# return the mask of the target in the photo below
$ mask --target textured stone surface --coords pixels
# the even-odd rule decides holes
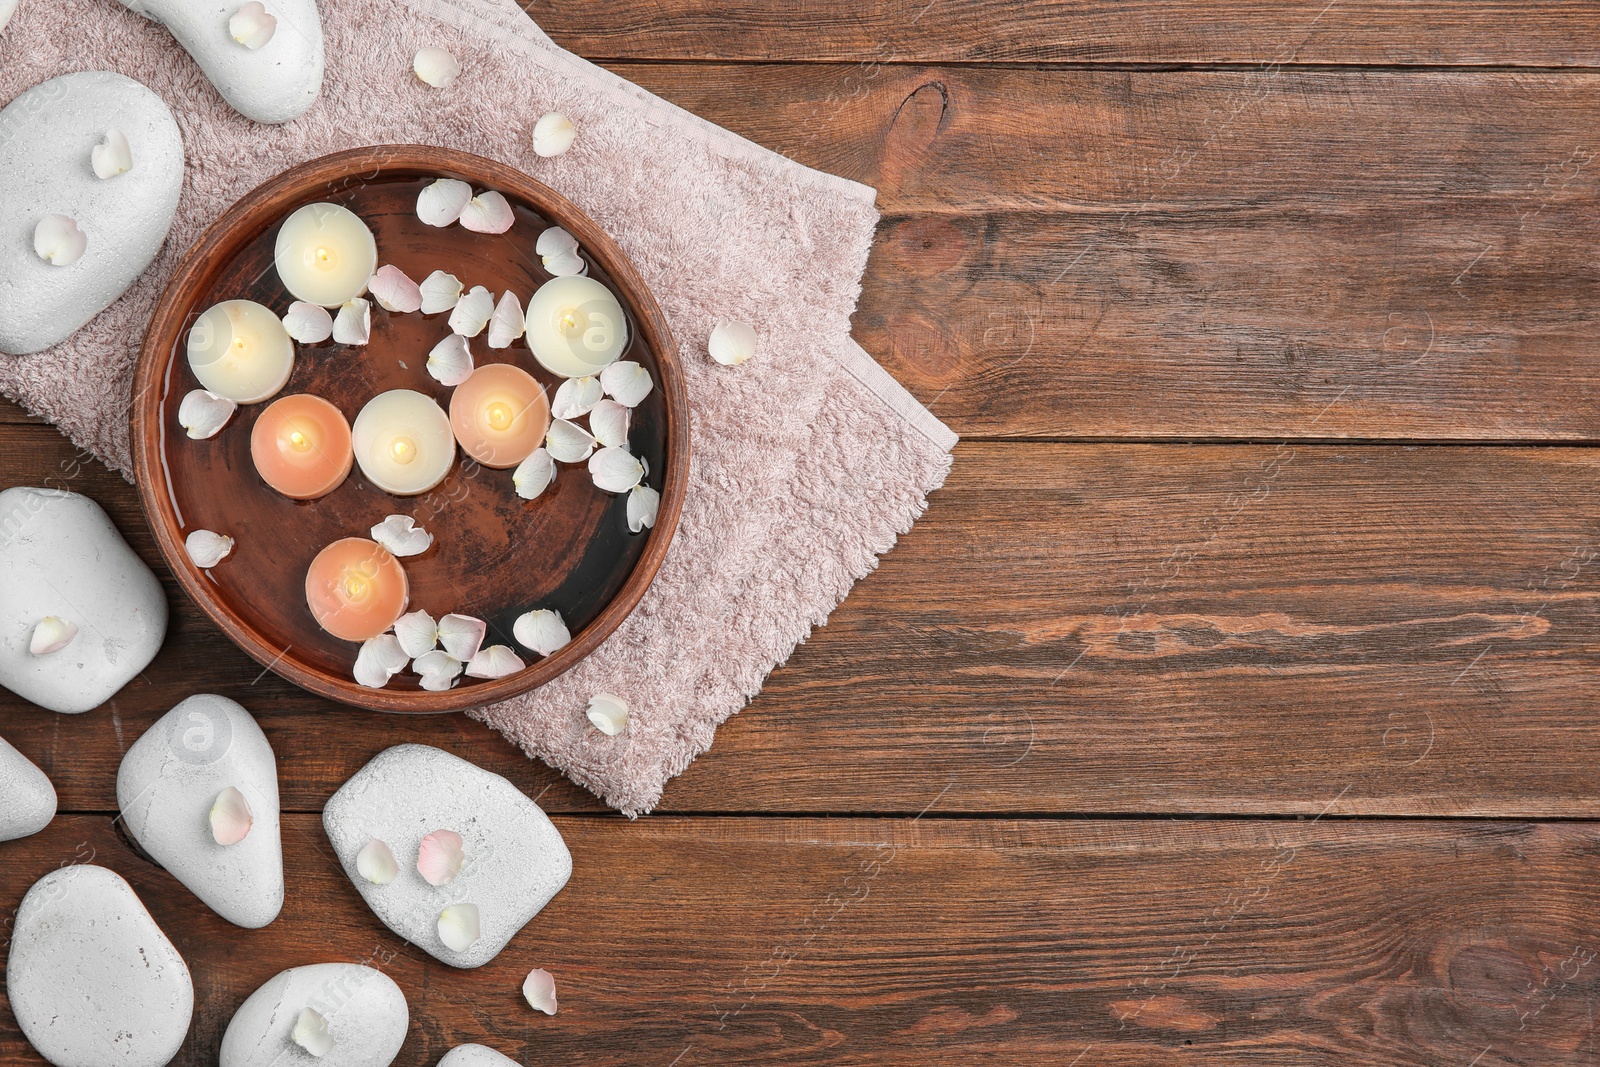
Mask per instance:
[[[6,974],[10,1006],[26,1038],[48,1060],[59,1067],[161,1067],[174,1057],[187,1033],[193,1009],[193,986],[187,966],[127,883],[111,870],[82,864],[57,869],[42,877],[26,894],[16,915]]]
[[[278,781],[274,754],[265,735],[250,714],[234,701],[215,695],[196,695],[180,703],[159,720],[127,751],[117,777],[117,798],[127,830],[147,853],[222,917],[241,927],[260,928],[272,922],[279,914],[284,898]],[[242,841],[226,847],[217,843],[210,829],[209,813],[219,794],[231,785],[244,795],[253,815],[252,829]]]
[[[61,713],[82,713],[101,705],[148,665],[160,647],[166,631],[167,604],[156,576],[131,550],[101,508],[86,496],[62,491],[19,487],[0,492],[0,685],[36,704]],[[71,644],[47,656],[34,656],[29,649],[34,626],[48,615],[69,620],[80,628]]]
[[[345,871],[379,919],[394,932],[451,966],[470,968],[486,964],[568,882],[573,862],[561,835],[541,809],[505,779],[437,748],[402,744],[378,754],[332,797],[324,809],[323,824]],[[420,840],[435,830],[450,830],[462,835],[466,863],[448,885],[434,886],[423,880],[416,867]],[[460,952],[447,948],[438,937],[437,922],[443,908],[468,903],[478,906],[481,926],[480,940]],[[399,866],[399,876],[387,885],[375,885],[357,872],[357,855],[373,837],[388,843]]]
[[[54,817],[57,809],[57,797],[52,783],[41,770],[2,738],[0,738],[0,842],[13,840],[34,834],[45,828]]]
[[[0,113],[0,332],[0,352],[25,356],[65,340],[117,299],[147,269],[166,239],[184,183],[184,148],[179,129],[168,107],[144,85],[113,72],[87,71],[55,78],[24,92]],[[40,220],[51,213],[73,218],[88,239],[83,257],[71,265],[58,266],[42,260],[34,251],[34,231]],[[102,181],[92,170],[91,153],[109,129],[119,130],[129,140],[134,166],[124,174]]]
[[[223,1036],[219,1067],[384,1067],[394,1060],[408,1035],[409,1013],[405,997],[396,983],[381,972],[358,964],[328,963],[293,968],[279,973],[253,993],[238,1009]],[[302,1009],[317,1010],[326,1020],[333,1047],[319,1059],[294,1042],[292,1035]]]
[[[457,1046],[440,1059],[438,1067],[520,1067],[517,1061],[498,1051],[480,1044],[469,1043]]]

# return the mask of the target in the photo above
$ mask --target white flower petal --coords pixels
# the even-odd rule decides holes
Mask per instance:
[[[35,656],[43,656],[56,653],[71,643],[79,632],[79,627],[71,621],[55,616],[46,616],[35,625],[30,638],[29,653]]]
[[[425,881],[434,886],[447,885],[455,879],[465,862],[463,840],[459,833],[451,830],[436,830],[423,838],[420,844],[417,868]]]
[[[212,836],[218,845],[231,846],[239,843],[249,834],[253,825],[253,815],[246,799],[237,787],[228,786],[218,795],[209,813],[209,819]]]
[[[237,43],[250,50],[259,50],[272,40],[277,27],[277,20],[259,0],[250,0],[231,17],[228,24],[229,34]]]
[[[438,633],[436,621],[424,610],[420,609],[401,616],[394,625],[394,632],[403,651],[411,658],[418,658],[432,651],[437,647]]]
[[[585,461],[594,450],[595,440],[586,430],[567,420],[554,419],[547,433],[546,447],[550,456],[560,462],[575,463]]]
[[[490,349],[505,349],[525,333],[525,318],[521,303],[514,292],[506,291],[496,306],[489,323],[488,342]]]
[[[394,265],[385,265],[378,270],[369,281],[368,288],[377,303],[387,312],[412,313],[420,310],[422,302],[420,286]]]
[[[467,677],[483,679],[496,679],[513,674],[525,669],[526,663],[505,645],[494,645],[483,649],[467,664],[465,671]]]
[[[459,386],[473,373],[474,365],[467,339],[459,334],[451,333],[433,347],[426,361],[426,368],[429,374],[442,384],[451,387]]]
[[[464,228],[474,232],[489,234],[503,234],[512,227],[515,218],[513,210],[503,194],[490,190],[472,198],[461,213],[460,223]]]
[[[558,156],[568,150],[574,142],[576,134],[574,125],[564,114],[552,112],[540,117],[535,124],[532,135],[532,142],[535,153],[545,158]]]
[[[617,736],[626,729],[628,718],[628,707],[620,698],[610,694],[601,693],[591,697],[587,711],[587,716],[596,729],[609,736]]]
[[[605,399],[596,403],[589,415],[589,429],[600,444],[607,447],[626,447],[631,423],[631,409],[611,399]]]
[[[357,872],[364,878],[375,885],[388,885],[398,876],[398,865],[392,851],[386,842],[373,837],[359,852],[357,858]]]
[[[370,341],[371,331],[371,303],[364,298],[358,297],[350,300],[341,306],[334,322],[333,331],[333,338],[336,343],[347,345],[365,345]]]
[[[588,263],[577,252],[559,251],[551,255],[543,257],[541,261],[546,271],[554,277],[575,276],[586,276],[588,272]]]
[[[109,129],[101,143],[91,148],[91,162],[94,173],[102,180],[108,180],[128,172],[132,167],[133,163],[130,145],[125,135],[118,129]]]
[[[535,247],[536,254],[542,257],[549,256],[564,252],[575,253],[579,250],[579,242],[569,231],[559,226],[552,226],[541,232]]]
[[[638,533],[644,528],[653,528],[659,511],[660,495],[656,490],[644,485],[639,485],[631,490],[627,502],[627,520],[631,532]]]
[[[478,906],[471,903],[460,903],[444,908],[438,921],[438,934],[445,947],[455,952],[464,952],[480,939],[480,919]]]
[[[423,189],[418,198],[417,213],[420,220],[425,224],[436,227],[447,227],[458,221],[464,208],[472,198],[471,186],[467,183],[456,179],[438,179]]]
[[[185,540],[186,551],[193,563],[202,570],[214,567],[230,554],[235,543],[233,538],[204,529],[191,532]]]
[[[190,438],[198,440],[208,439],[219,433],[237,410],[237,403],[203,389],[195,389],[188,393],[179,405],[178,420]]]
[[[557,1001],[555,983],[552,975],[544,969],[535,969],[529,973],[523,984],[522,991],[525,999],[531,1007],[551,1017],[557,1013]]]
[[[299,1013],[292,1031],[292,1041],[312,1056],[320,1058],[332,1050],[334,1044],[326,1018],[312,1007],[303,1007]]]
[[[520,616],[514,624],[513,631],[516,640],[527,648],[543,656],[549,656],[571,642],[571,635],[559,612],[549,609],[537,609]]]
[[[86,251],[86,237],[72,218],[58,214],[50,214],[41,219],[34,231],[34,250],[40,258],[60,267],[70,266],[78,261]]]
[[[709,338],[708,352],[715,361],[726,366],[735,366],[745,363],[757,353],[757,334],[753,327],[745,323],[729,319],[719,319]]]
[[[442,617],[438,624],[438,637],[440,645],[453,658],[464,663],[472,660],[480,649],[487,630],[486,624],[483,620],[461,614],[451,613]]]
[[[425,653],[414,661],[413,668],[421,678],[421,687],[425,690],[432,692],[446,691],[454,687],[464,668],[463,663],[442,650],[436,650]]]
[[[564,379],[556,392],[552,405],[552,416],[559,419],[573,420],[587,414],[603,396],[599,378],[592,376]]]
[[[291,338],[302,344],[315,344],[328,340],[333,334],[333,319],[329,311],[321,306],[302,301],[296,301],[291,304],[282,321]]]
[[[421,311],[425,314],[436,314],[451,310],[456,307],[462,295],[463,285],[454,275],[437,269],[419,286],[422,296]]]
[[[450,52],[437,46],[426,46],[418,51],[414,58],[413,68],[417,77],[428,85],[437,88],[446,88],[460,75],[460,64]]]
[[[433,544],[434,538],[411,517],[397,514],[388,516],[380,523],[372,527],[370,532],[373,539],[395,556],[401,558],[418,555],[426,551]]]
[[[541,447],[529,455],[513,472],[513,486],[519,497],[528,500],[537,499],[556,478],[556,465],[547,449]]]
[[[494,311],[494,297],[484,286],[476,286],[456,303],[448,321],[453,332],[468,338],[475,337],[483,331]]]
[[[617,493],[628,492],[640,483],[644,475],[644,469],[639,460],[623,447],[605,447],[594,453],[588,463],[588,468],[596,486],[608,492]]]
[[[0,0],[0,31],[3,31],[19,5],[19,0]]]
[[[410,659],[393,634],[384,634],[363,642],[354,667],[353,675],[358,684],[371,688],[382,688],[398,673],[406,667]]]
[[[654,385],[649,373],[641,364],[631,361],[621,361],[606,367],[600,374],[601,383],[605,392],[627,408],[635,407],[649,395]]]

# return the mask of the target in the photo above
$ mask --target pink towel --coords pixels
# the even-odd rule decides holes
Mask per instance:
[[[177,222],[157,262],[129,293],[64,344],[24,360],[0,356],[0,390],[61,427],[72,439],[126,474],[129,461],[127,408],[131,367],[149,315],[172,270],[203,228],[260,182],[302,161],[360,144],[421,143],[455,147],[515,165],[571,198],[617,238],[664,309],[686,362],[693,417],[693,466],[685,510],[668,558],[639,608],[608,641],[578,667],[534,693],[471,713],[628,814],[647,812],[659,801],[664,784],[710,746],[716,726],[737,711],[917,517],[946,474],[955,437],[852,341],[850,323],[877,218],[871,188],[807,168],[716,127],[557,47],[509,0],[322,0],[328,69],[321,99],[303,118],[280,128],[255,124],[233,113],[165,30],[106,0],[25,0],[0,43],[0,105],[50,76],[106,68],[142,81],[169,103],[184,134],[189,167]],[[706,355],[706,338],[721,315],[751,322],[762,337],[759,358],[739,368],[720,367]],[[548,110],[568,114],[580,132],[574,149],[553,160],[535,156],[530,137],[535,120]],[[461,60],[464,74],[447,90],[431,89],[411,74],[412,56],[424,45],[444,46]],[[632,709],[626,734],[608,738],[590,727],[584,709],[594,692],[617,693]]]

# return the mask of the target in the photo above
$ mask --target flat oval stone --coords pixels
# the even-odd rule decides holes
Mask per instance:
[[[18,839],[41,831],[52,821],[57,810],[57,797],[52,784],[44,772],[0,737],[0,842]]]
[[[91,499],[71,492],[21,487],[0,492],[0,685],[43,708],[69,714],[85,712],[103,704],[150,663],[164,640],[168,615],[164,594],[156,577],[125,542],[103,510]],[[29,651],[34,628],[43,619],[52,615],[76,624],[78,635],[62,650],[39,657]]]
[[[225,920],[245,928],[262,928],[278,917],[284,898],[278,782],[274,752],[254,718],[236,702],[216,695],[196,695],[178,704],[139,738],[124,756],[117,778],[117,798],[127,830],[147,853]],[[219,794],[231,786],[242,792],[254,818],[249,833],[236,844],[225,846],[215,841],[208,816]]]
[[[219,1061],[221,1067],[303,1067],[314,1063],[320,1067],[388,1067],[398,1054],[408,1033],[409,1013],[403,993],[394,981],[378,970],[358,964],[328,963],[293,968],[279,973],[253,993],[238,1009],[223,1036]],[[333,1046],[322,1056],[314,1057],[295,1042],[292,1036],[303,1008],[313,1009],[324,1017]]]
[[[453,1047],[439,1062],[437,1067],[520,1067],[518,1061],[482,1044],[469,1043]]]
[[[148,268],[167,237],[183,186],[184,154],[180,131],[168,107],[144,85],[114,72],[90,71],[56,77],[23,93],[0,113],[0,282],[0,352],[21,356],[40,351],[69,337],[117,299]],[[34,250],[34,232],[41,219],[53,213],[73,218],[88,239],[83,256],[73,264],[59,267],[40,258]],[[103,181],[94,174],[90,154],[112,128],[129,140],[134,165],[128,172]]]
[[[10,1006],[26,1038],[43,1057],[58,1067],[162,1067],[176,1055],[188,1031],[193,1009],[193,987],[189,969],[125,880],[103,867],[81,865],[60,868],[42,877],[26,894],[16,916],[6,975]]]

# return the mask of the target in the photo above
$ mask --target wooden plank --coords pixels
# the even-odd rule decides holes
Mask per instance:
[[[558,820],[576,858],[570,886],[487,967],[462,973],[434,963],[381,928],[337,868],[315,816],[292,816],[286,833],[289,909],[263,931],[231,929],[162,872],[131,854],[104,817],[64,818],[40,836],[0,847],[0,906],[10,916],[30,883],[57,865],[93,859],[126,875],[187,960],[196,979],[196,1019],[176,1067],[215,1065],[221,1035],[239,1002],[280,968],[320,961],[374,962],[399,983],[411,1004],[411,1033],[398,1065],[431,1065],[456,1042],[483,1041],[525,1063],[641,1064],[1067,1064],[1144,1065],[1176,1057],[1199,1064],[1581,1064],[1596,1055],[1592,1011],[1600,986],[1592,926],[1600,891],[1595,824],[996,822],[726,819]],[[553,1019],[535,1014],[518,998],[521,979],[536,965],[555,974],[562,1008]],[[39,1064],[0,1006],[0,1065]]]
[[[1273,446],[1085,446],[992,444],[962,445],[950,481],[918,525],[768,685],[753,706],[720,729],[716,747],[667,788],[664,811],[915,812],[926,802],[926,782],[951,783],[946,809],[965,812],[1318,813],[1337,795],[1336,813],[1600,817],[1600,739],[1588,710],[1600,702],[1600,659],[1589,624],[1600,605],[1600,532],[1590,504],[1600,493],[1600,451],[1568,448]],[[595,810],[596,801],[465,717],[414,720],[346,710],[300,693],[242,656],[171,588],[177,626],[155,665],[108,707],[75,719],[54,716],[0,695],[0,732],[53,774],[68,811],[114,811],[114,774],[124,748],[178,699],[209,689],[238,699],[259,714],[280,758],[286,807],[313,812],[369,756],[402,740],[438,744],[502,773],[554,811]],[[0,485],[52,467],[71,448],[36,428],[0,431]],[[155,559],[128,487],[89,465],[74,483],[105,504],[145,557]]]
[[[1444,65],[1504,64],[1552,66],[1600,65],[1593,37],[1593,12],[1581,4],[1551,0],[1529,3],[1489,0],[1452,4],[1428,0],[1257,0],[1193,0],[1183,3],[1130,3],[1107,0],[885,0],[846,6],[827,0],[617,0],[601,9],[551,0],[525,0],[527,12],[562,45],[588,58],[887,63],[1188,63]]]

